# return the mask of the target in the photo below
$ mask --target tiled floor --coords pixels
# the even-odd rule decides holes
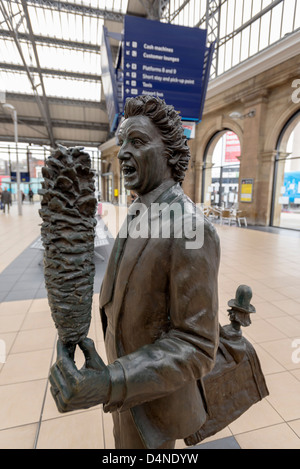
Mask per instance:
[[[38,204],[24,205],[22,218],[17,215],[17,207],[13,206],[10,215],[0,213],[0,345],[6,344],[6,363],[0,363],[0,449],[45,448],[113,448],[111,417],[102,412],[101,406],[88,410],[63,415],[59,414],[50,395],[47,379],[49,368],[55,357],[56,332],[51,318],[43,284],[39,252],[28,248],[39,235],[39,228]],[[256,307],[251,326],[244,330],[244,334],[254,346],[260,359],[270,393],[268,397],[254,406],[228,427],[202,444],[204,448],[233,448],[251,449],[255,448],[300,449],[300,267],[299,261],[300,237],[293,232],[270,233],[257,230],[216,225],[221,241],[222,254],[219,279],[220,323],[227,324],[227,302],[234,297],[238,284],[251,285],[253,292],[252,304]],[[98,352],[105,357],[97,305],[99,292],[95,290],[92,322],[89,336],[94,339]],[[103,272],[107,256],[104,248],[105,261],[100,266],[99,280]],[[184,443],[178,440],[176,448],[184,448]],[[79,366],[83,359],[78,355],[76,359]],[[113,224],[109,227],[113,233]],[[113,209],[110,213],[112,219]]]

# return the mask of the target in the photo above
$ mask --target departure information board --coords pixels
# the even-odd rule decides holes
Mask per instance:
[[[172,104],[184,120],[197,121],[201,118],[200,113],[203,95],[206,91],[207,84],[203,83],[205,55],[207,51],[206,44],[206,30],[175,25],[126,15],[124,26],[124,73],[123,92],[124,102],[127,98],[146,94],[155,96],[164,99],[167,104]]]

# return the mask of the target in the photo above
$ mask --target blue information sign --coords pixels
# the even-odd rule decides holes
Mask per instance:
[[[194,121],[200,121],[203,101],[203,95],[206,91],[206,83],[204,83],[203,76],[208,77],[206,72],[204,75],[204,63],[208,50],[206,46],[206,30],[174,25],[132,16],[126,16],[124,26],[124,101],[129,97],[147,94],[162,98],[169,104],[173,105],[176,110],[180,112],[182,119]]]
[[[101,63],[102,75],[101,73],[102,82],[106,103],[108,117],[111,129],[109,130],[114,131],[116,127],[118,118],[120,113],[118,99],[118,88],[115,71],[113,65],[111,50],[109,42],[109,33],[106,27],[103,27],[102,43],[101,50]]]
[[[286,172],[284,175],[284,192],[281,196],[288,198],[290,203],[300,204],[300,171],[296,171],[294,172]]]
[[[30,182],[30,177],[29,172],[20,172],[20,182]],[[17,182],[17,173],[12,171],[11,172],[11,182]]]

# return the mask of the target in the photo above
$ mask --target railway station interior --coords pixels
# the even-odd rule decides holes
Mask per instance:
[[[168,25],[207,30],[201,91],[203,99],[200,119],[182,119],[192,156],[182,188],[215,227],[220,238],[221,258],[218,283],[220,325],[229,324],[228,302],[234,298],[238,285],[249,285],[253,293],[251,301],[255,308],[250,325],[242,328],[243,335],[255,347],[270,395],[254,405],[225,428],[196,445],[197,449],[300,449],[300,80],[300,1],[292,0],[0,0],[0,190],[10,192],[12,200],[8,210],[0,209],[0,449],[114,449],[111,414],[103,412],[102,406],[60,414],[50,393],[49,371],[56,358],[57,332],[52,319],[44,280],[40,217],[42,169],[52,150],[59,146],[82,147],[90,154],[95,177],[97,203],[95,249],[95,273],[90,334],[101,357],[106,360],[99,310],[99,292],[114,240],[134,196],[125,186],[117,155],[119,150],[116,134],[123,116],[112,119],[112,105],[107,88],[107,61],[115,67],[120,107],[127,92],[124,67],[124,23],[127,16]],[[177,440],[175,449],[187,449],[184,440]],[[76,365],[84,364],[81,354],[76,350]],[[180,42],[187,48],[183,28]]]

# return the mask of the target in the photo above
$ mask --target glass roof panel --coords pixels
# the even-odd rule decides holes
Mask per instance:
[[[4,90],[8,92],[32,94],[32,90],[31,85],[25,72],[12,71],[6,70],[0,70],[0,76],[1,90]],[[37,81],[37,77],[36,78]]]
[[[103,19],[70,12],[58,11],[50,9],[31,7],[28,8],[34,34],[63,39],[96,44],[100,44],[99,31],[102,27],[103,23]]]
[[[63,77],[56,77],[44,76],[44,83],[46,91],[47,96],[53,96],[65,98],[84,100],[101,101],[101,82],[92,82],[83,80],[69,79],[67,80]]]
[[[15,43],[10,39],[3,38],[1,42],[1,62],[9,63],[13,63],[21,65],[22,61],[20,56],[16,51]]]
[[[99,9],[105,9],[117,12],[126,13],[127,10],[128,0],[65,0],[65,3],[68,3],[82,5]]]
[[[40,64],[42,68],[48,68],[58,70],[65,70],[75,72],[88,73],[100,76],[101,72],[100,61],[100,53],[79,50],[75,50],[68,48],[55,47],[42,44],[44,45],[37,45]]]

